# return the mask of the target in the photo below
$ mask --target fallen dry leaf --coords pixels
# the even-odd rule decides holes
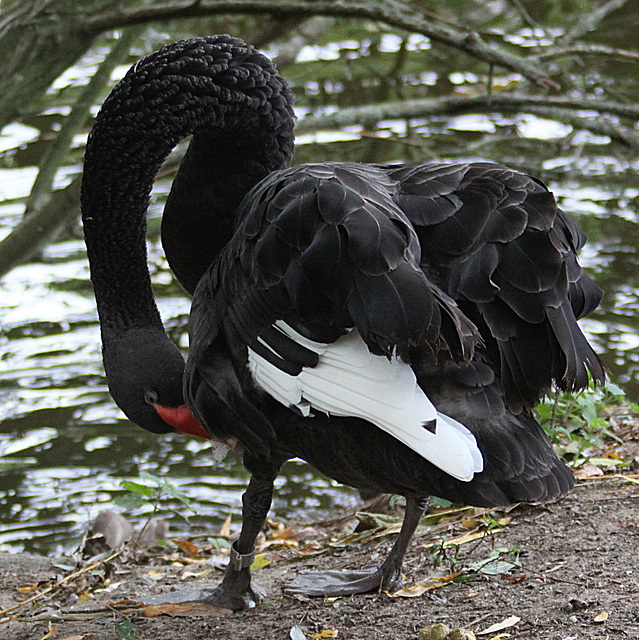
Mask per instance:
[[[269,548],[273,546],[277,546],[289,548],[297,548],[298,544],[297,540],[293,539],[283,538],[281,539],[274,539],[266,540],[259,548],[264,549]]]
[[[180,577],[181,580],[185,580],[191,578],[199,578],[204,577],[208,575],[213,572],[213,569],[208,568],[198,572],[188,570],[182,573]]]
[[[157,559],[162,560],[168,563],[175,565],[191,565],[195,564],[206,565],[210,563],[210,559],[199,559],[185,556],[177,553],[171,554],[162,554],[157,556]]]
[[[502,574],[500,577],[501,579],[514,584],[520,583],[527,579],[525,574],[524,574],[517,576],[510,576]]]
[[[140,605],[141,603],[128,599],[121,599],[123,600],[114,601],[107,603],[108,608],[109,607],[116,607],[129,606]]]
[[[189,556],[194,557],[200,554],[200,549],[197,545],[192,542],[188,540],[180,539],[173,539],[173,541],[179,549],[188,554]]]
[[[502,622],[494,624],[483,630],[477,633],[477,635],[483,635],[491,633],[495,633],[511,627],[517,624],[521,619],[520,617],[516,616],[510,616],[502,621]]]
[[[316,634],[311,634],[310,637],[313,638],[319,638],[317,639],[326,638],[334,638],[338,636],[338,631],[336,630],[330,629],[326,629]]]
[[[605,474],[603,472],[600,468],[593,465],[584,465],[584,466],[574,471],[574,476],[578,479],[582,479],[601,476]]]
[[[474,532],[467,533],[447,540],[444,544],[445,547],[449,547],[455,545],[460,545],[480,539],[492,534],[486,531],[476,531]]]
[[[389,597],[398,597],[411,598],[418,597],[431,590],[439,588],[444,586],[453,580],[461,574],[461,571],[444,576],[435,578],[429,578],[412,586],[403,588],[393,593],[385,592]]]
[[[162,567],[160,568],[154,569],[146,573],[147,576],[156,581],[162,580],[166,577],[165,574],[165,569],[166,568]]]
[[[459,524],[463,527],[467,529],[472,529],[482,525],[484,521],[474,518],[469,518],[467,519],[461,520]]]
[[[601,613],[594,617],[593,621],[597,623],[601,623],[606,621],[609,617],[609,613],[605,611],[601,612]]]
[[[442,584],[432,583],[429,581],[425,581],[411,586],[400,589],[393,593],[388,593],[389,596],[395,598],[399,597],[410,598],[418,597],[429,591],[443,586]]]
[[[38,589],[40,585],[36,583],[28,586],[18,587],[17,586],[17,590],[21,593],[25,594],[30,593]]]
[[[257,554],[250,568],[252,570],[260,569],[268,565],[271,561],[267,558],[265,554]]]
[[[97,587],[95,591],[99,591],[102,594],[112,592],[120,586],[125,583],[125,580],[117,581],[113,581],[106,580],[104,587]]]
[[[296,538],[297,534],[292,528],[287,526],[280,530],[278,530],[272,533],[271,537],[275,539],[286,540],[290,540]]]
[[[51,624],[50,625],[49,631],[39,640],[45,640],[53,638],[57,638],[58,634],[58,630],[56,626],[57,625]]]
[[[444,547],[457,546],[471,542],[482,538],[491,536],[500,531],[500,528],[493,528],[488,530],[477,531],[469,532],[447,540],[444,544]],[[504,527],[509,523],[512,518],[510,516],[506,516],[497,520],[497,525],[500,527]],[[434,541],[423,545],[424,549],[441,543],[441,541]]]
[[[136,607],[122,611],[125,616],[131,613],[150,618],[162,615],[167,615],[175,617],[196,616],[225,616],[234,614],[231,610],[201,602],[186,602],[170,603],[171,602],[155,605],[143,605],[138,602]]]
[[[220,536],[230,536],[231,532],[231,528],[232,516],[233,515],[229,514],[222,526],[219,533]]]

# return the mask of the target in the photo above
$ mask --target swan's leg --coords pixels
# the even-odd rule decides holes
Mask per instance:
[[[424,499],[406,498],[406,511],[400,532],[388,556],[380,568],[383,578],[379,589],[384,590],[393,591],[400,587],[402,580],[402,566],[409,544],[428,505],[428,498]]]
[[[271,505],[274,481],[280,466],[275,471],[262,469],[263,473],[254,473],[242,498],[243,505],[242,514],[242,527],[239,537],[232,545],[229,563],[222,581],[211,595],[205,598],[204,602],[237,611],[253,607],[262,602],[266,595],[262,590],[251,583],[250,567],[253,562],[256,538],[261,530]]]
[[[396,590],[401,584],[402,563],[411,539],[428,503],[427,499],[406,498],[406,511],[401,530],[390,553],[381,566],[361,570],[343,571],[302,572],[283,589],[286,594],[298,594],[314,596],[341,596],[367,592],[373,590]]]

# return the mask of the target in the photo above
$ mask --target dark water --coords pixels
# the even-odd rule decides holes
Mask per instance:
[[[197,516],[167,499],[165,513],[175,508],[190,520],[172,517],[173,530],[218,526],[231,511],[239,522],[240,496],[247,478],[239,463],[230,458],[221,465],[211,462],[205,443],[173,436],[155,437],[130,424],[110,400],[102,371],[98,327],[83,244],[75,227],[35,262],[17,268],[2,280],[0,300],[0,548],[41,552],[74,548],[87,522],[122,492],[118,483],[145,471],[165,477],[188,494],[197,507]],[[481,156],[494,159],[540,176],[554,191],[562,207],[576,217],[591,239],[581,258],[606,293],[602,307],[583,324],[616,381],[636,403],[639,399],[639,272],[636,248],[639,244],[639,183],[637,158],[609,140],[531,115],[478,114],[420,120],[380,122],[373,132],[356,128],[300,136],[295,161],[349,159],[365,161],[418,161],[435,157]],[[386,69],[398,50],[398,37],[387,35],[366,55],[372,66],[346,73],[349,63],[364,55],[362,41],[351,38],[322,47],[304,49],[296,64],[282,73],[294,82],[301,116],[308,112],[386,100],[441,94],[441,75],[424,71],[420,54],[429,47],[423,37],[410,40],[405,62],[395,75],[371,72],[372,67]],[[35,173],[32,166],[38,155],[38,130],[12,125],[0,138],[3,153],[0,174],[0,237],[16,224]],[[320,515],[337,506],[355,503],[355,494],[320,476],[303,463],[290,462],[278,483],[275,513],[283,517],[290,513]],[[184,332],[189,305],[167,269],[156,236],[149,239],[150,262],[162,315],[173,338],[186,348]],[[476,90],[477,79],[464,70],[446,77],[463,92]],[[81,82],[99,51],[75,69],[77,79],[58,83],[68,91]],[[169,184],[163,180],[156,187],[152,215],[157,218]],[[80,168],[77,163],[58,176],[61,185]],[[63,118],[64,110],[54,109],[51,118]]]

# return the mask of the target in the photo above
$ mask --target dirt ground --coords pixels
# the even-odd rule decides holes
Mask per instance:
[[[441,539],[442,531],[458,545],[449,548],[439,574],[461,571],[456,581],[441,580],[437,589],[407,589],[404,598],[375,593],[331,600],[282,596],[281,585],[302,569],[366,566],[387,553],[393,538],[381,529],[369,530],[371,540],[364,544],[365,532],[346,538],[342,537],[356,526],[353,516],[299,531],[300,537],[322,538],[343,541],[328,552],[298,560],[285,546],[271,545],[264,553],[271,563],[255,571],[256,582],[267,589],[269,597],[264,605],[241,614],[212,615],[189,611],[189,615],[145,617],[113,602],[189,587],[214,587],[222,571],[203,564],[171,563],[169,556],[152,556],[143,564],[113,560],[109,574],[110,589],[91,588],[91,580],[106,582],[104,565],[68,583],[68,589],[59,589],[2,615],[0,640],[39,640],[50,638],[77,640],[118,640],[283,639],[332,637],[357,640],[418,640],[420,630],[437,622],[473,630],[478,638],[550,640],[615,639],[639,639],[639,487],[636,472],[624,479],[610,475],[582,480],[571,494],[555,504],[536,507],[520,506],[509,513],[491,512],[488,518],[505,526],[486,536],[485,520],[468,514],[449,524],[441,520],[433,530],[421,528],[413,541],[404,566],[407,586],[418,584],[434,572],[433,540]],[[22,594],[17,588],[70,574],[70,569],[55,568],[56,561],[32,556],[0,554],[0,607],[5,609],[40,591]],[[503,550],[502,557],[516,562],[493,565],[494,571],[477,571],[477,562],[487,558],[496,549]],[[500,631],[489,628],[508,619],[511,625]]]

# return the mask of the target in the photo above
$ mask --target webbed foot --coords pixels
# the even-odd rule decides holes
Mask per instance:
[[[376,590],[381,591],[396,591],[402,584],[402,563],[410,540],[426,507],[427,500],[417,498],[407,497],[406,512],[401,530],[390,553],[381,566],[359,570],[343,571],[302,572],[293,580],[284,587],[284,593],[291,595],[324,596],[344,596]]]
[[[236,542],[231,546],[230,559],[223,580],[209,595],[202,599],[204,603],[236,611],[240,611],[252,608],[262,603],[266,597],[266,592],[256,585],[252,583],[250,567],[254,559],[254,552],[246,554],[240,554],[236,548]]]
[[[241,611],[252,608],[262,603],[266,597],[266,592],[255,584],[249,584],[245,589],[236,588],[225,580],[221,584],[216,587],[213,592],[202,600],[204,603],[234,611]]]
[[[345,596],[360,593],[364,593],[376,590],[392,590],[398,587],[401,582],[401,575],[391,575],[385,576],[382,567],[371,567],[366,569],[347,571],[304,571],[284,587],[284,593],[291,595],[324,596]]]

